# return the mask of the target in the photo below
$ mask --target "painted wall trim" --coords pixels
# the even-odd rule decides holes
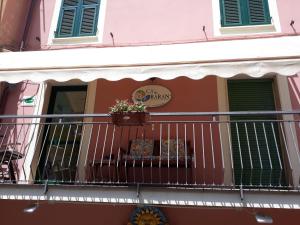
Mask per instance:
[[[121,204],[125,205],[134,204],[169,206],[196,207],[212,207],[235,208],[247,207],[252,208],[265,208],[288,209],[300,209],[300,198],[299,191],[250,191],[244,190],[244,201],[240,197],[240,190],[218,189],[209,190],[199,189],[201,190],[165,188],[145,187],[141,187],[138,196],[136,187],[121,187],[81,186],[72,185],[70,186],[48,186],[48,192],[44,195],[44,185],[6,185],[2,184],[0,187],[0,199],[41,201],[74,202]]]
[[[272,19],[272,24],[268,25],[245,26],[231,27],[221,27],[220,1],[218,0],[212,0],[213,22],[213,27],[214,35],[217,36],[229,36],[258,34],[262,33],[266,34],[267,33],[281,33],[280,19],[279,17],[277,4],[276,0],[268,0],[270,15]]]
[[[48,40],[48,45],[63,45],[86,44],[90,44],[101,43],[103,42],[103,38],[105,19],[106,14],[107,0],[101,0],[100,5],[100,7],[98,19],[97,31],[96,36],[81,37],[63,38],[55,38],[55,34],[54,33],[56,30],[60,12],[61,5],[63,0],[56,0],[51,23],[50,28]]]

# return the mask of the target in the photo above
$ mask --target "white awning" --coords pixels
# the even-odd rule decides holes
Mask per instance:
[[[31,80],[36,82],[40,82],[48,80],[54,80],[62,82],[74,79],[79,79],[86,82],[101,78],[113,81],[128,78],[140,81],[155,77],[168,80],[181,76],[185,76],[194,79],[200,79],[206,76],[211,75],[227,78],[240,74],[245,74],[252,77],[261,77],[267,74],[278,74],[286,76],[293,75],[300,72],[300,36],[292,36],[290,37],[255,39],[247,40],[221,41],[168,45],[104,48],[85,48],[28,52],[16,52],[0,53],[0,81],[6,81],[12,83],[16,83],[25,80]]]

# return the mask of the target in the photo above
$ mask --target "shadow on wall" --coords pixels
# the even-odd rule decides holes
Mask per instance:
[[[289,87],[290,91],[290,95],[292,103],[292,108],[295,110],[300,109],[300,74],[298,74],[293,76],[292,76],[288,78]]]
[[[45,22],[46,18],[45,13],[46,15],[45,8],[45,0],[32,0],[32,5],[30,10],[29,13],[27,21],[29,23],[25,31],[24,38],[24,44],[23,49],[26,50],[40,50],[41,48],[41,38],[42,32],[45,32],[46,28]]]

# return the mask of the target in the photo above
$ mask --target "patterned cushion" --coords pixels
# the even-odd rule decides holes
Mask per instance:
[[[143,158],[141,157],[147,158],[152,156],[153,152],[154,145],[154,141],[151,139],[134,139],[131,144],[130,151],[130,155],[134,158]]]
[[[178,139],[178,145],[177,143],[177,139],[170,139],[169,141],[167,140],[163,140],[162,142],[161,153],[161,157],[163,158],[167,158],[168,156],[168,143],[169,145],[169,158],[172,159],[176,159],[177,157],[177,145],[178,147],[178,157],[180,158],[184,158],[185,156],[185,145],[184,140],[180,139]]]

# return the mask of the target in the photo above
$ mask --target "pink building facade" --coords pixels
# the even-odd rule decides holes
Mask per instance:
[[[299,217],[300,137],[299,118],[300,28],[299,1],[295,0],[162,0],[148,1],[122,0],[43,0],[21,1],[8,0],[0,2],[0,48],[1,111],[0,140],[0,207],[6,215],[4,222],[15,224],[27,223],[62,224],[217,224],[255,224],[259,223],[298,224]],[[121,117],[127,125],[112,124],[108,109],[119,99],[144,102],[148,107],[147,121],[137,125],[128,124],[129,115]],[[22,211],[32,204],[35,206],[31,214]]]

